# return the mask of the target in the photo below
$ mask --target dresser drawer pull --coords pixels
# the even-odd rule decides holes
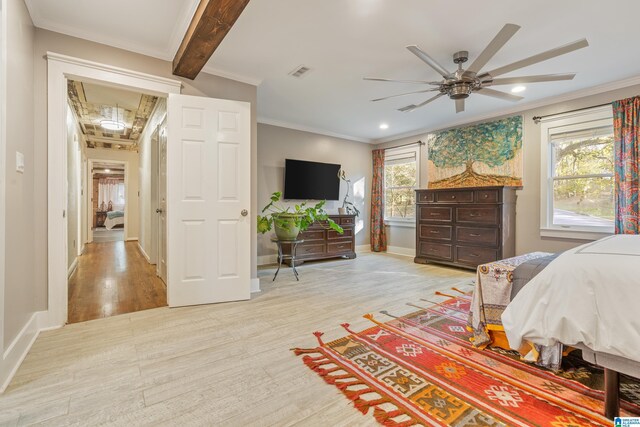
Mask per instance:
[[[437,249],[435,248],[430,248],[429,250],[432,252],[437,252]]]
[[[474,233],[470,233],[469,236],[474,237],[480,237],[480,234]]]
[[[437,212],[431,212],[430,215],[433,216],[438,216],[441,214]]]
[[[453,195],[452,194],[451,199],[456,199],[456,197],[457,196]]]
[[[480,255],[473,253],[469,254],[470,257],[480,257]]]
[[[437,230],[430,230],[429,232],[432,234],[438,234],[441,232]]]
[[[469,216],[471,217],[475,217],[479,216],[478,214],[474,213],[470,213]]]
[[[484,199],[488,198],[488,194],[485,193],[483,196],[483,198],[486,198]]]

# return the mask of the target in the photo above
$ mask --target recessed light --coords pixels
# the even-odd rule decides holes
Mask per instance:
[[[110,171],[110,169],[105,169],[104,172],[109,173]]]
[[[388,129],[389,127],[389,125],[385,123],[383,123],[379,125],[379,128],[383,130]]]
[[[117,131],[124,130],[126,126],[123,122],[111,120],[102,120],[100,123],[103,128],[109,130]]]
[[[520,86],[516,86],[511,89],[512,94],[513,93],[517,93],[522,92],[526,90],[526,87],[521,85]]]

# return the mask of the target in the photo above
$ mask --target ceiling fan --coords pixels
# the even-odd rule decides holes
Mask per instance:
[[[483,72],[482,69],[489,61],[511,38],[521,27],[514,24],[506,24],[467,69],[463,69],[463,65],[468,59],[469,55],[467,51],[459,51],[453,54],[453,61],[458,67],[454,73],[450,72],[416,45],[412,45],[405,47],[411,52],[436,71],[443,77],[443,81],[399,80],[365,77],[364,80],[433,85],[437,87],[384,97],[371,100],[374,102],[418,93],[439,92],[438,94],[418,104],[413,104],[397,109],[402,112],[410,112],[424,106],[445,95],[455,100],[456,114],[465,110],[465,99],[474,93],[510,101],[520,101],[523,97],[488,88],[491,86],[567,80],[572,80],[576,73],[536,75],[517,77],[495,78],[501,75],[589,46],[587,40],[583,39],[529,57],[504,66]]]

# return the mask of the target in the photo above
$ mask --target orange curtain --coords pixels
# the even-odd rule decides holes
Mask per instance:
[[[372,150],[373,166],[372,193],[371,198],[371,221],[370,232],[371,250],[377,252],[386,251],[387,247],[386,231],[384,224],[384,169],[385,149]]]
[[[616,234],[640,234],[640,143],[639,139],[640,127],[640,96],[613,102],[614,135],[615,153],[615,189],[616,205],[615,228]]]

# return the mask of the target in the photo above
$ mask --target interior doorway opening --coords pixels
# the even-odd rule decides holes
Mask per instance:
[[[167,187],[159,182],[163,159],[158,146],[165,131],[166,101],[164,97],[77,79],[67,79],[67,203],[66,216],[68,273],[67,294],[67,323],[74,323],[159,307],[167,306],[167,292],[165,281],[161,279],[157,244],[166,233],[164,222],[158,219],[162,211],[158,191]]]

